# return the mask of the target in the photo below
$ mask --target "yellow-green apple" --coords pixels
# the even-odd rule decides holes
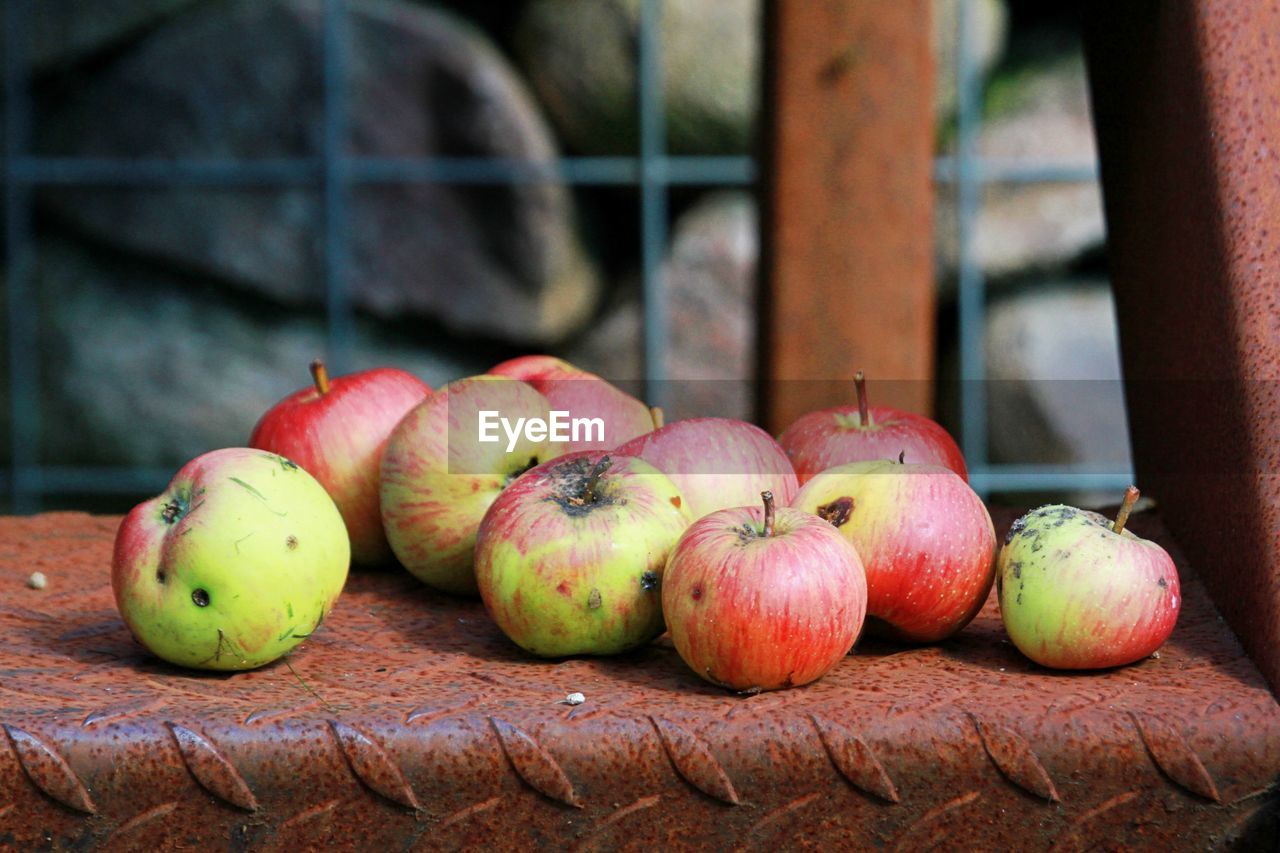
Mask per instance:
[[[250,669],[276,660],[313,633],[332,609],[344,585],[350,562],[350,546],[341,514],[321,484],[293,462],[276,454],[252,448],[227,448],[200,455],[181,468],[161,495],[136,506],[122,521],[115,540],[111,579],[117,608],[136,639],[160,658],[182,666],[219,670]]]
[[[820,472],[835,466],[854,462],[897,459],[901,454],[910,463],[939,465],[951,469],[967,482],[967,470],[963,456],[955,441],[938,423],[923,416],[889,407],[868,406],[863,373],[859,371],[855,377],[857,404],[811,412],[801,416],[780,435],[779,441],[792,463],[801,485]]]
[[[796,475],[785,453],[775,440],[759,427],[742,421],[713,417],[700,417],[672,422],[619,446],[615,452],[644,459],[669,476],[685,498],[695,519],[721,509],[754,504],[762,491],[770,490],[784,506],[793,499],[798,488]]]
[[[411,374],[394,368],[381,368],[330,379],[322,360],[311,364],[313,384],[290,395],[265,412],[253,430],[248,445],[286,456],[313,475],[326,488],[341,513],[350,536],[353,562],[370,566],[390,559],[391,553],[382,525],[379,507],[379,467],[388,436],[404,415],[428,396],[432,389]]]
[[[481,596],[495,623],[518,645],[537,656],[556,657],[578,654],[614,654],[647,643],[664,631],[660,590],[668,553],[691,520],[675,485],[655,468],[636,458],[588,451],[569,454],[536,467],[519,477],[494,501],[481,524],[476,544],[475,569]]]
[[[1091,669],[1119,666],[1145,658],[1161,646],[1173,630],[1181,606],[1180,583],[1175,563],[1164,548],[1125,529],[1128,514],[1139,493],[1130,487],[1115,523],[1100,514],[1063,505],[1042,506],[1017,520],[1008,533],[998,559],[997,589],[1003,623],[1013,644],[1031,660],[1052,668]]]
[[[546,398],[524,381],[484,374],[450,382],[405,415],[389,437],[382,459],[380,503],[383,525],[394,554],[404,567],[426,584],[450,593],[472,595],[478,592],[472,564],[476,533],[487,509],[505,487],[520,474],[557,454],[546,438],[551,411]]]
[[[828,521],[856,547],[865,567],[868,590],[868,629],[875,634],[916,642],[934,642],[953,635],[971,621],[987,599],[993,581],[996,539],[991,519],[980,497],[954,471],[940,466],[880,460],[836,466],[813,477],[801,489],[792,505]]]
[[[867,602],[867,583],[858,551],[830,525],[809,513],[786,507],[774,508],[772,494],[763,492],[763,507],[741,507],[717,511],[694,522],[682,536],[667,563],[662,592],[663,608],[674,645],[682,658],[698,675],[716,684],[744,691],[767,690],[802,685],[825,675],[850,651],[863,625]]]
[[[491,368],[489,373],[526,381],[546,397],[553,410],[564,412],[584,425],[577,435],[569,432],[560,449],[564,452],[588,450],[607,450],[655,428],[650,411],[643,403],[597,375],[550,355],[527,355],[505,361]]]

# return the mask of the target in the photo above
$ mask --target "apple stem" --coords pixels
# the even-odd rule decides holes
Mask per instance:
[[[859,410],[860,419],[859,424],[864,427],[871,425],[865,386],[865,376],[864,371],[860,370],[856,372],[854,379],[855,388]]]
[[[315,387],[319,394],[323,395],[328,393],[330,389],[330,383],[326,367],[322,359],[314,359],[310,365],[310,370]]]
[[[611,458],[607,455],[601,458],[593,468],[587,480],[579,497],[581,504],[593,503],[596,499],[595,490],[601,477],[607,469],[611,466],[612,462]]]
[[[766,490],[761,493],[761,497],[764,505],[764,522],[762,535],[765,537],[770,537],[774,535],[775,510],[774,507],[774,497],[771,491]]]
[[[1116,518],[1113,527],[1113,531],[1118,534],[1122,532],[1128,519],[1132,509],[1140,494],[1139,490],[1135,486],[1131,485],[1126,490],[1123,501]]]
[[[654,425],[654,429],[661,429],[665,424],[665,414],[663,408],[659,406],[651,406],[650,411],[651,417]]]

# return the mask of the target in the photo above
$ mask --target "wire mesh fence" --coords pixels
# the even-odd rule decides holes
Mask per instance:
[[[577,186],[629,186],[639,190],[645,392],[651,404],[662,405],[667,382],[668,306],[661,269],[668,242],[668,194],[677,185],[754,187],[759,177],[759,165],[749,156],[672,156],[667,153],[662,68],[662,0],[642,0],[637,48],[639,150],[636,156],[577,156],[542,162],[460,157],[414,159],[355,157],[347,152],[349,32],[345,0],[324,0],[322,142],[318,156],[267,160],[147,159],[94,159],[36,156],[31,149],[32,108],[29,39],[34,0],[9,0],[4,30],[4,220],[8,374],[4,379],[10,406],[9,465],[0,469],[0,487],[12,513],[34,512],[52,495],[135,494],[161,490],[171,470],[50,464],[41,458],[40,339],[36,309],[33,192],[48,186],[243,188],[307,186],[322,196],[323,285],[327,359],[335,373],[343,373],[351,362],[354,313],[349,287],[351,262],[348,224],[353,190],[365,186],[413,183],[488,184],[554,180]],[[988,406],[984,357],[985,283],[973,240],[984,187],[991,185],[1097,181],[1092,166],[996,161],[980,158],[977,144],[982,122],[983,79],[974,48],[974,0],[964,0],[960,7],[957,59],[956,145],[954,153],[936,158],[935,181],[953,186],[958,226],[959,427],[973,485],[979,492],[1120,489],[1132,479],[1130,471],[1074,465],[1012,465],[991,463],[988,445]]]

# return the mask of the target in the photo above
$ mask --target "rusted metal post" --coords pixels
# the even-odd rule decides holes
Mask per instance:
[[[852,401],[852,374],[861,367],[871,377],[875,402],[926,412],[931,408],[935,320],[932,261],[933,64],[928,0],[777,0],[769,6],[766,146],[768,159],[761,359],[761,415],[767,428],[777,433],[806,410]]]
[[[1109,232],[1109,250],[1118,311],[1135,463],[1145,492],[1155,495],[1171,530],[1202,573],[1215,601],[1275,691],[1280,689],[1280,399],[1280,91],[1280,5],[1249,0],[1146,0],[1126,3],[1098,2],[1091,8],[1086,37]]]

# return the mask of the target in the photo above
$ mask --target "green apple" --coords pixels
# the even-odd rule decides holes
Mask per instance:
[[[1013,523],[998,557],[997,585],[1001,615],[1008,635],[1020,652],[1043,666],[1064,669],[1102,669],[1145,659],[1168,639],[1178,618],[1181,601],[1179,575],[1170,554],[1158,544],[1136,536],[1124,526],[1139,491],[1130,486],[1115,523],[1100,514],[1063,505],[1043,506],[1028,513]]]
[[[254,448],[226,448],[201,455],[180,469],[162,495],[137,505],[123,520],[116,536],[112,567],[112,585],[117,607],[136,639],[160,658],[187,667],[218,670],[252,669],[280,658],[316,630],[331,611],[345,583],[350,563],[350,544],[342,516],[324,488],[308,473],[282,456]]]
[[[480,524],[475,551],[475,574],[487,611],[504,633],[525,650],[544,657],[618,653],[649,642],[664,630],[660,582],[671,550],[692,519],[680,492],[669,478],[639,458],[581,450],[542,464],[519,476],[492,503]]]

